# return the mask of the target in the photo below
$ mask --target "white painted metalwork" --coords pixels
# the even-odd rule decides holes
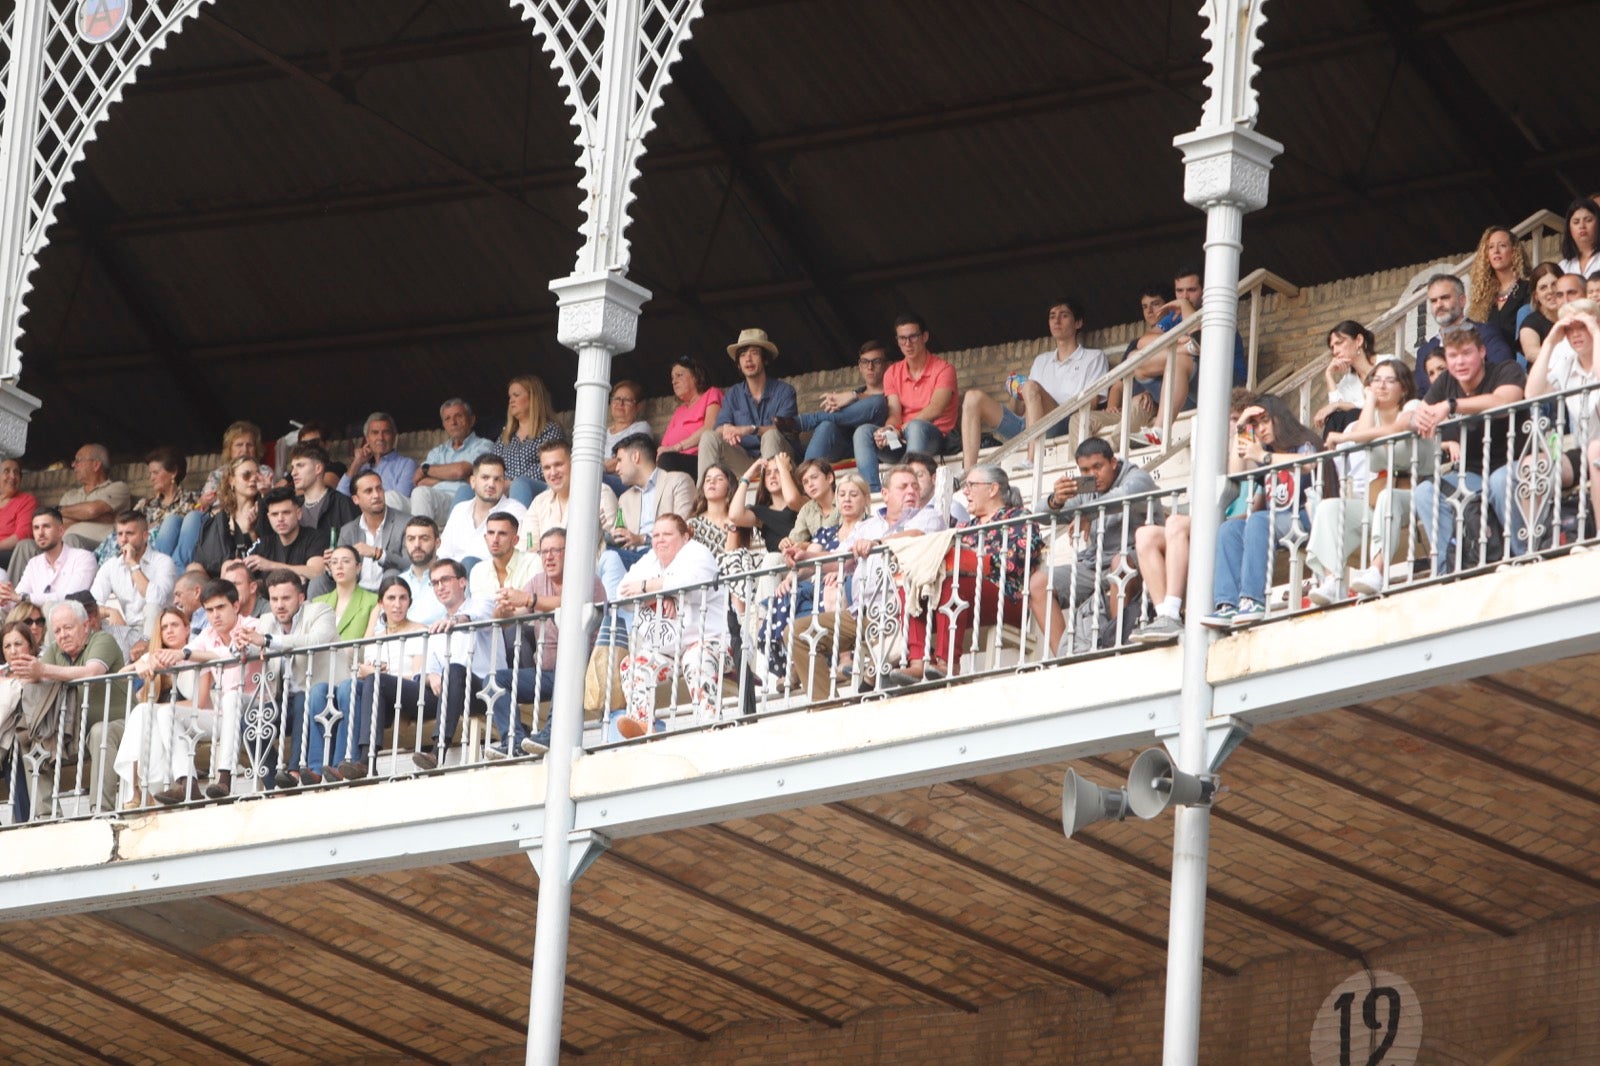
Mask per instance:
[[[559,300],[558,339],[578,353],[569,516],[564,575],[573,588],[590,588],[594,571],[603,440],[611,358],[633,348],[639,311],[650,293],[625,279],[630,254],[626,231],[640,156],[670,70],[702,9],[702,0],[510,0],[540,33],[573,112],[584,196],[583,240],[572,275],[551,285]],[[573,828],[573,805],[567,790],[571,759],[580,751],[582,668],[580,649],[563,645],[558,654],[557,684],[552,714],[552,758],[547,787],[527,1061],[552,1066],[558,1064],[570,905],[568,838]],[[559,625],[565,633],[576,633],[594,621],[585,605],[576,599],[562,604]]]
[[[0,452],[19,455],[25,442],[26,417],[39,403],[11,385],[20,372],[18,345],[26,297],[50,225],[75,169],[109,110],[171,36],[209,0],[139,0],[116,35],[98,45],[82,38],[77,27],[79,4],[70,0],[18,0],[4,19],[1,47],[0,128],[0,376],[11,399],[0,405]]]
[[[1211,590],[1217,533],[1222,516],[1221,494],[1232,355],[1238,313],[1237,290],[1244,213],[1265,206],[1272,160],[1283,146],[1253,131],[1258,112],[1254,81],[1265,0],[1207,0],[1201,7],[1209,49],[1208,95],[1199,128],[1173,141],[1184,152],[1186,201],[1207,213],[1204,307],[1195,430],[1192,439],[1191,539],[1177,768],[1195,776],[1210,775],[1205,726],[1213,711],[1213,695],[1206,671],[1210,637],[1200,624],[1198,605]],[[1193,1066],[1198,1062],[1210,805],[1203,803],[1176,809],[1171,891],[1163,1060],[1166,1066]]]

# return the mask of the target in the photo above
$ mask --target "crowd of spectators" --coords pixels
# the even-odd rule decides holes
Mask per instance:
[[[1100,435],[1125,419],[1137,430],[1193,407],[1199,348],[1192,340],[1108,386],[1106,353],[1082,346],[1083,308],[1064,297],[1044,308],[1052,345],[1009,377],[1003,396],[962,385],[919,315],[894,320],[895,361],[877,340],[860,345],[857,386],[821,394],[804,414],[794,386],[770,374],[781,350],[763,329],[745,329],[726,350],[741,379],[721,390],[692,356],[671,367],[672,414],[659,441],[641,415],[646,388],[628,379],[612,387],[593,601],[607,610],[604,644],[623,645],[616,735],[632,739],[655,730],[659,685],[680,687],[698,723],[722,719],[726,678],[825,699],[838,688],[913,685],[958,673],[974,626],[1034,627],[1045,656],[1085,650],[1112,639],[1161,644],[1180,636],[1190,519],[1162,499],[1150,474]],[[347,465],[332,462],[320,427],[305,426],[278,474],[265,464],[260,429],[236,421],[200,493],[185,491],[186,459],[172,447],[148,454],[149,492],[135,503],[101,443],[85,443],[72,460],[74,487],[48,508],[21,490],[18,462],[0,461],[0,609],[12,612],[1,636],[0,749],[20,783],[22,743],[52,725],[44,694],[81,678],[132,672],[143,690],[125,734],[121,713],[103,715],[85,750],[114,750],[122,802],[228,796],[244,698],[259,681],[259,654],[388,636],[309,686],[287,670],[288,758],[268,770],[279,788],[368,774],[377,707],[435,722],[413,758],[430,769],[473,704],[489,708],[489,758],[545,751],[549,734],[526,727],[514,706],[549,698],[555,661],[554,625],[523,631],[526,655],[478,623],[553,610],[561,598],[572,454],[543,382],[529,375],[509,382],[503,431],[482,438],[470,403],[454,396],[438,407],[443,439],[418,463],[398,452],[396,419],[373,411]],[[1600,305],[1594,200],[1570,207],[1560,262],[1529,266],[1509,229],[1486,229],[1466,283],[1451,273],[1429,279],[1426,306],[1439,331],[1413,357],[1383,353],[1359,322],[1341,321],[1327,333],[1326,400],[1303,425],[1280,397],[1235,391],[1230,420],[1233,502],[1219,538],[1210,625],[1231,626],[1263,616],[1274,552],[1304,530],[1315,604],[1382,593],[1398,581],[1395,546],[1422,536],[1406,568],[1446,575],[1459,561],[1460,502],[1479,493],[1514,554],[1526,551],[1535,514],[1513,419],[1472,417],[1505,404],[1599,383]],[[1029,504],[980,450],[1050,419],[1045,438],[1071,435],[1075,466]],[[1586,483],[1600,509],[1599,389],[1566,398],[1557,466],[1563,489]],[[1199,309],[1201,275],[1185,267],[1140,295],[1145,328],[1122,355],[1135,358]],[[191,755],[149,737],[195,727],[220,737],[211,784],[200,790]],[[886,610],[904,621],[895,648],[859,639]],[[959,454],[964,473],[952,498],[936,498],[941,456]],[[176,686],[163,672],[190,661],[218,664]],[[341,711],[331,729],[307,710],[331,702]],[[1073,539],[1073,551],[1054,554],[1047,527]],[[1239,386],[1245,371],[1241,341],[1231,370]],[[753,570],[760,580],[718,581]]]

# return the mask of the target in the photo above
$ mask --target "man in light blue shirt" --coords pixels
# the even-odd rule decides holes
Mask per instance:
[[[781,379],[768,377],[768,367],[779,356],[777,347],[762,329],[746,329],[726,351],[739,367],[743,379],[725,391],[723,403],[714,426],[703,431],[699,444],[697,484],[709,467],[722,462],[741,475],[757,457],[770,458],[782,450],[793,456],[801,453],[796,439],[777,429],[779,419],[792,426],[798,418],[798,399],[794,387]]]
[[[409,514],[411,492],[415,486],[417,466],[413,460],[395,451],[397,436],[397,423],[387,412],[376,411],[368,416],[364,425],[363,440],[354,450],[348,472],[340,479],[337,490],[353,497],[353,479],[368,468],[377,472],[382,480],[387,506],[401,514]]]
[[[430,450],[414,475],[414,486],[410,495],[411,514],[428,516],[441,526],[448,519],[451,507],[471,497],[469,482],[472,460],[492,447],[492,443],[474,433],[475,416],[469,404],[462,398],[451,398],[440,406],[440,417],[447,439]]]

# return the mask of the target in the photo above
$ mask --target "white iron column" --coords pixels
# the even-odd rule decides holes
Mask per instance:
[[[18,457],[25,447],[27,423],[40,401],[15,387],[20,368],[17,349],[19,322],[27,268],[26,250],[34,170],[34,146],[47,26],[47,0],[21,0],[13,16],[4,110],[0,117],[0,456]]]
[[[569,791],[573,761],[580,756],[583,728],[583,679],[590,652],[584,635],[595,622],[587,594],[593,585],[599,541],[599,499],[611,358],[634,348],[639,311],[650,292],[626,280],[619,272],[572,276],[551,285],[560,303],[558,339],[579,353],[563,588],[569,590],[556,613],[560,639],[551,704],[551,747],[546,759],[548,773],[542,846],[538,854],[539,889],[526,1063],[553,1066],[559,1062],[572,881],[578,871],[572,867],[569,835],[574,828],[575,806]]]
[[[1192,439],[1191,536],[1177,765],[1184,772],[1195,776],[1212,775],[1225,752],[1208,755],[1206,729],[1215,701],[1205,673],[1212,634],[1198,620],[1210,610],[1226,468],[1227,417],[1238,312],[1238,288],[1243,214],[1265,206],[1271,162],[1283,146],[1253,131],[1258,110],[1253,86],[1264,0],[1206,0],[1200,12],[1207,20],[1209,94],[1198,130],[1174,140],[1185,154],[1185,201],[1207,212],[1203,313],[1196,423]],[[1170,906],[1163,1062],[1167,1066],[1193,1066],[1198,1061],[1210,823],[1208,803],[1176,808]]]
[[[1192,441],[1191,546],[1188,581],[1178,760],[1180,770],[1198,776],[1215,772],[1207,753],[1206,724],[1213,711],[1213,694],[1205,675],[1211,633],[1198,620],[1210,610],[1226,467],[1227,418],[1237,324],[1242,222],[1245,212],[1264,206],[1271,163],[1282,146],[1245,128],[1218,131],[1198,131],[1174,141],[1185,152],[1187,201],[1207,211],[1204,308],[1195,430]],[[1209,835],[1208,805],[1177,807],[1171,888],[1164,1054],[1166,1066],[1187,1066],[1197,1062]]]

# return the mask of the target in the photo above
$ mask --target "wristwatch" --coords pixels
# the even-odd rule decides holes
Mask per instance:
[[[192,649],[186,646],[182,650],[182,658],[187,661],[192,659]]]
[[[1450,397],[1447,401],[1449,413],[1453,416],[1458,413],[1458,400],[1454,397]]]
[[[431,464],[426,462],[421,465],[421,471],[424,477],[430,476],[429,472]]]

